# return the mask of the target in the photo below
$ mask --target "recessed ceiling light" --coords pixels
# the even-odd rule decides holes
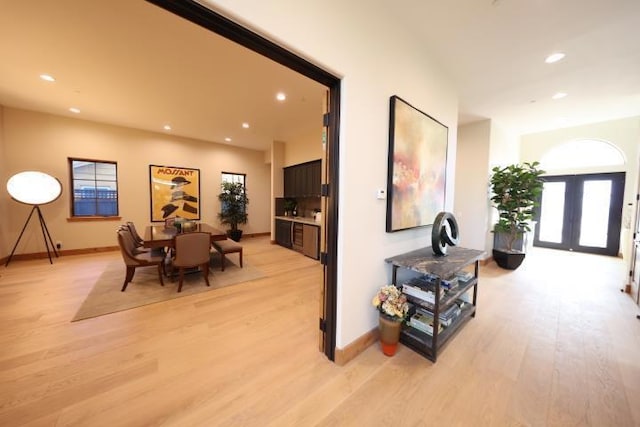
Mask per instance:
[[[278,101],[282,101],[286,100],[286,94],[281,92],[279,92],[278,94],[277,92],[276,98]]]
[[[163,128],[164,130],[169,131],[172,129],[170,125],[166,124],[168,125],[164,125]]]
[[[41,74],[40,77],[43,80],[50,82],[54,82],[56,81],[54,77],[50,75],[46,74]]]
[[[558,92],[552,96],[552,99],[556,99],[555,100],[563,98],[567,96],[567,93],[562,92]]]
[[[245,123],[242,123],[242,127],[246,129],[250,127],[248,123],[247,122],[243,122]]]
[[[75,107],[71,107],[70,109],[69,107],[69,111],[75,114],[79,114],[80,113],[80,109],[79,109]]]
[[[545,60],[546,63],[553,63],[557,62],[561,60],[566,56],[564,53],[558,52],[556,53],[554,53],[548,56]]]
[[[230,142],[233,140],[229,137],[225,137],[224,139],[226,142]]]

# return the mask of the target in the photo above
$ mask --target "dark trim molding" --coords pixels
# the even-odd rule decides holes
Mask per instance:
[[[326,323],[325,338],[325,354],[330,360],[335,361],[336,334],[337,285],[338,197],[340,89],[340,79],[303,58],[274,43],[260,35],[192,0],[147,0],[147,1],[190,21],[279,63],[327,87],[330,93],[328,158],[329,190],[328,211],[326,215],[327,239],[327,286],[325,294]],[[319,127],[321,122],[319,117]]]

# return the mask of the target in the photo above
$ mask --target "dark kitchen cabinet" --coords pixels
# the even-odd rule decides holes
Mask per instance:
[[[295,171],[295,167],[285,167],[284,170],[284,197],[289,198],[297,197],[295,195],[297,189],[293,187],[296,182]]]
[[[280,245],[288,248],[292,248],[292,221],[276,219],[276,243]]]
[[[320,197],[321,189],[321,160],[318,160],[291,166],[284,168],[284,197],[292,198],[313,197]]]

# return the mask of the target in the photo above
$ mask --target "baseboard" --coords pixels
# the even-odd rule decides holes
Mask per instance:
[[[378,341],[379,337],[379,332],[377,327],[376,327],[358,338],[346,346],[345,348],[341,349],[336,348],[334,355],[334,361],[337,365],[342,366],[348,363],[365,350],[371,345]]]
[[[110,247],[89,248],[65,250],[57,250],[59,256],[79,255],[115,251],[119,250],[119,246],[108,246]],[[18,254],[14,254],[11,261],[18,260],[31,260],[48,258],[47,252],[37,252],[39,253]],[[243,234],[242,238],[253,238],[257,237],[270,236],[271,232],[265,232],[261,233],[253,233]],[[6,263],[9,257],[0,258],[0,263]],[[51,254],[52,258],[55,256],[52,250]]]
[[[489,257],[485,259],[481,260],[480,261],[480,265],[485,266],[486,266],[492,262],[494,262],[494,260],[492,256]]]
[[[270,236],[272,234],[269,232],[262,232],[260,233],[254,233],[244,234],[242,235],[243,239],[245,237],[251,238],[256,237]]]
[[[119,246],[111,246],[109,247],[89,248],[65,250],[57,250],[59,256],[81,255],[115,251],[119,250]],[[41,259],[47,259],[49,256],[47,252],[38,252],[36,253],[18,254],[14,254],[11,261],[19,261]],[[0,259],[0,263],[5,263],[9,258],[8,256]],[[51,254],[52,259],[56,257],[52,250]]]

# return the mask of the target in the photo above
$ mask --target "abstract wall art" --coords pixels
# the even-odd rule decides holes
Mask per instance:
[[[444,210],[448,133],[448,127],[416,108],[397,96],[391,96],[390,102],[389,154],[388,161],[387,198],[386,232],[392,232],[431,225],[437,214]]]

